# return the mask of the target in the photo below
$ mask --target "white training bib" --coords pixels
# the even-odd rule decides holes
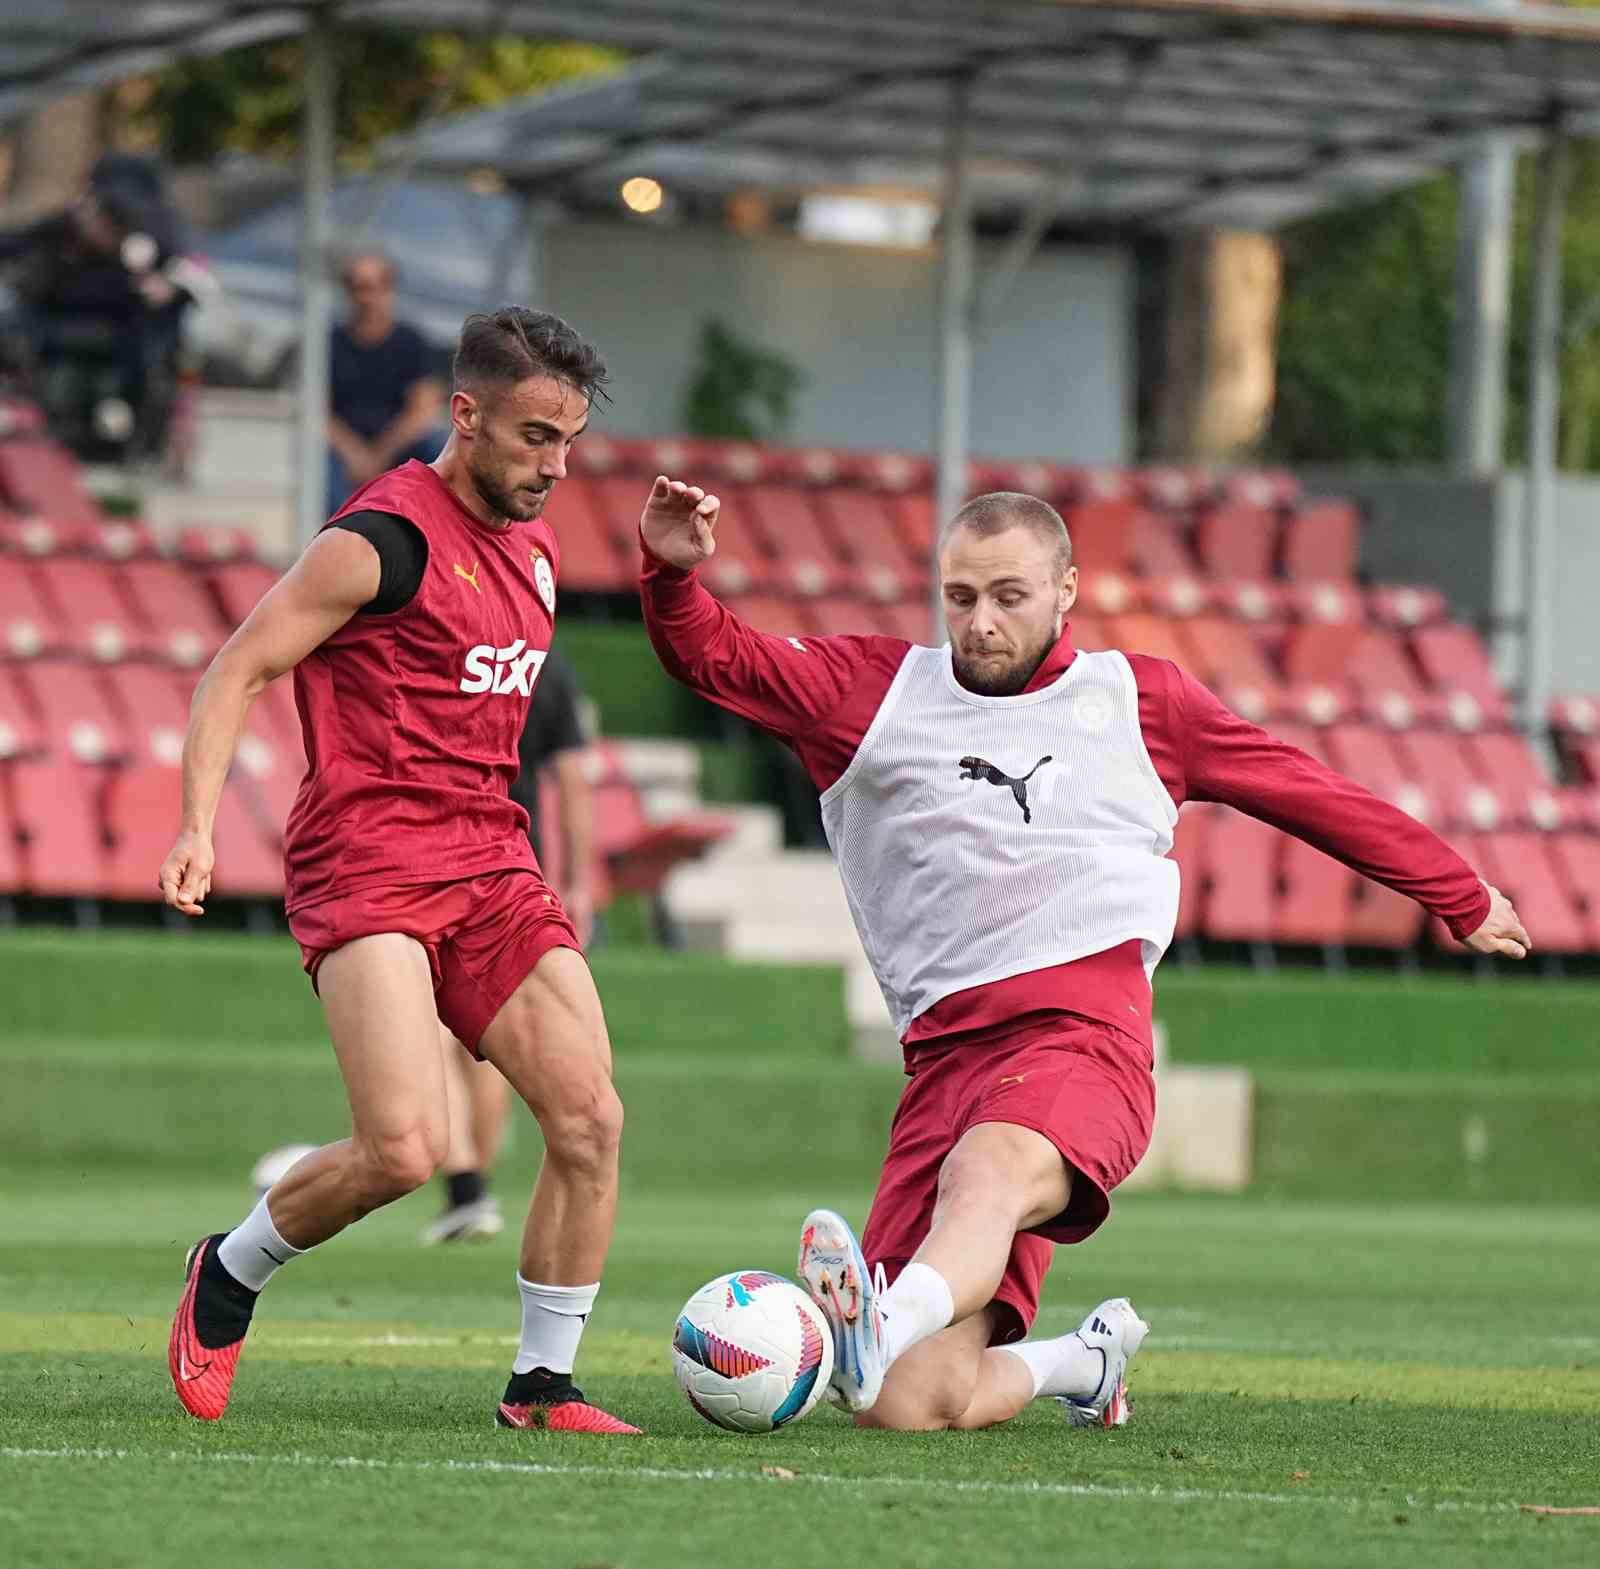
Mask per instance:
[[[948,646],[910,649],[848,769],[821,797],[823,821],[862,943],[901,1036],[920,1013],[955,992],[1081,958],[1138,938],[1149,974],[1171,940],[1178,908],[1179,868],[1168,856],[1178,813],[1143,744],[1134,671],[1121,652],[1080,653],[1048,688],[1012,697],[981,697],[958,684]]]

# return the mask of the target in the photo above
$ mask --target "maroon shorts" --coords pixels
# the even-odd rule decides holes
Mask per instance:
[[[1035,1130],[1053,1143],[1075,1172],[1068,1208],[1053,1219],[1016,1236],[997,1296],[994,1345],[1022,1339],[1032,1324],[1055,1243],[1074,1243],[1088,1238],[1110,1214],[1110,1191],[1128,1176],[1148,1147],[1154,1120],[1154,1086],[1150,1048],[1113,1027],[1060,1014],[977,1044],[965,1044],[914,1061],[892,1125],[890,1143],[861,1245],[869,1265],[882,1263],[891,1281],[916,1250],[931,1226],[941,1164],[969,1127],[998,1121]]]
[[[399,932],[415,939],[427,952],[439,1018],[475,1054],[489,1024],[546,952],[557,946],[581,950],[577,935],[557,896],[535,871],[512,868],[458,881],[372,888],[302,907],[289,916],[290,929],[301,949],[304,967],[315,988],[320,964],[332,952],[361,937]]]

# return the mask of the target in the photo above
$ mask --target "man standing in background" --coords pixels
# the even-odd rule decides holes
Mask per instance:
[[[432,371],[430,345],[416,326],[395,319],[395,269],[389,258],[376,250],[354,253],[344,265],[343,282],[349,306],[347,321],[333,329],[330,347],[330,413],[328,421],[327,511],[334,514],[354,490],[411,457],[427,463],[437,456],[445,436],[437,429],[443,410],[442,386]]]
[[[519,748],[521,770],[509,794],[529,813],[529,840],[541,867],[548,867],[540,837],[539,784],[545,766],[553,770],[557,794],[561,852],[558,874],[551,876],[584,949],[589,947],[594,921],[593,864],[593,803],[587,772],[587,737],[581,711],[581,691],[571,662],[552,649],[535,687]],[[419,1234],[423,1245],[494,1238],[505,1224],[496,1198],[487,1190],[491,1169],[501,1149],[510,1107],[510,1083],[488,1063],[473,1059],[448,1030],[442,1032],[449,1098],[450,1142],[441,1177],[446,1197],[445,1210]]]

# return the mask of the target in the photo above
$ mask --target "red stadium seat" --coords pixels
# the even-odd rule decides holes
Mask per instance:
[[[1087,651],[1102,651],[1114,646],[1102,618],[1089,613],[1079,613],[1075,611],[1069,618],[1073,647]]]
[[[879,624],[871,606],[856,599],[829,597],[796,601],[793,610],[804,632],[820,636],[859,635],[877,631]]]
[[[281,851],[271,842],[235,782],[231,781],[222,790],[214,827],[216,862],[214,889],[219,896],[239,898],[278,898],[284,890]]]
[[[796,592],[820,596],[844,587],[844,575],[832,542],[824,532],[806,490],[763,484],[726,486],[727,494],[723,496],[723,515],[733,527],[749,531],[768,555],[781,564],[787,585]]]
[[[298,746],[291,750],[278,743],[272,733],[256,727],[241,737],[233,780],[252,809],[258,824],[272,843],[281,845],[286,824],[298,792],[305,765]]]
[[[627,893],[655,893],[675,865],[698,856],[733,831],[731,818],[708,812],[685,813],[657,823],[647,820],[636,786],[624,779],[600,783],[594,790],[597,840],[613,889]]]
[[[924,576],[928,569],[928,554],[912,555],[880,495],[853,487],[832,486],[815,491],[815,502],[840,554],[859,568],[877,567]]]
[[[169,669],[156,666],[125,665],[108,667],[102,674],[113,708],[132,745],[132,757],[136,763],[173,766],[179,762],[188,718],[187,708],[180,688]]]
[[[1584,919],[1587,951],[1600,953],[1600,835],[1568,833],[1555,836],[1549,842],[1550,857],[1556,873]],[[1538,932],[1529,932],[1538,943]]]
[[[159,899],[158,872],[174,838],[181,798],[181,772],[170,763],[145,762],[112,771],[105,786],[105,816],[110,840],[101,887],[108,898],[151,903]]]
[[[1136,570],[1147,577],[1180,578],[1195,572],[1195,563],[1184,544],[1178,527],[1172,520],[1152,512],[1141,510],[1135,514],[1130,526],[1129,550],[1132,563]]]
[[[1424,821],[1437,823],[1440,815],[1439,783],[1422,772],[1409,757],[1397,749],[1396,738],[1376,726],[1342,722],[1325,730],[1328,763],[1368,790]]]
[[[36,719],[30,691],[14,680],[6,666],[0,664],[0,761],[42,753],[45,749],[45,737]]]
[[[805,620],[802,608],[796,601],[768,595],[749,595],[728,599],[728,608],[741,620],[758,631],[782,637],[795,636],[811,630]]]
[[[225,621],[233,628],[240,624],[281,575],[276,568],[261,562],[234,562],[218,566],[207,573],[210,583],[221,604]]]
[[[293,693],[292,678],[287,675],[270,683],[258,697],[248,716],[247,723],[251,729],[259,728],[264,737],[274,742],[282,749],[292,768],[303,771],[306,764],[303,735]]]
[[[1448,818],[1480,830],[1494,829],[1511,813],[1513,802],[1504,799],[1482,775],[1466,739],[1448,732],[1412,731],[1395,737],[1396,754],[1410,762],[1410,778],[1443,804]]]
[[[1281,893],[1273,913],[1273,932],[1276,941],[1297,945],[1341,946],[1347,941],[1357,875],[1347,867],[1297,838],[1281,835],[1279,874]]]
[[[1279,512],[1294,507],[1299,499],[1299,483],[1293,474],[1279,470],[1233,470],[1220,478],[1217,489],[1226,503]]]
[[[1478,838],[1475,855],[1460,847],[1471,863],[1514,904],[1535,945],[1535,952],[1569,954],[1585,952],[1591,947],[1586,918],[1572,894],[1566,876],[1559,875],[1550,854],[1551,837],[1528,831],[1504,831]]]
[[[1402,950],[1412,947],[1421,935],[1427,916],[1422,907],[1407,896],[1364,878],[1357,878],[1354,885],[1350,912],[1346,930],[1346,942],[1351,947]]]
[[[1206,835],[1216,808],[1206,803],[1188,803],[1181,809],[1174,833],[1173,857],[1180,867],[1180,897],[1174,939],[1185,939],[1199,934],[1205,887]]]
[[[1409,629],[1445,618],[1448,608],[1447,601],[1438,590],[1408,585],[1382,585],[1371,590],[1368,595],[1369,617],[1380,624],[1400,629]]]
[[[109,561],[119,562],[137,558],[153,557],[161,554],[158,542],[148,525],[140,520],[108,519],[93,526],[88,535],[86,543],[93,554]]]
[[[1206,936],[1217,941],[1269,942],[1273,939],[1273,914],[1279,834],[1268,826],[1232,810],[1220,807],[1206,833],[1206,888],[1203,925]]]
[[[640,515],[649,492],[649,485],[634,475],[623,476],[606,474],[595,476],[580,494],[590,505],[595,523],[609,534],[618,548],[636,548]]]
[[[186,561],[204,567],[232,561],[254,559],[258,551],[256,539],[248,529],[220,524],[196,524],[184,528],[178,533],[177,544],[178,554]]]
[[[132,561],[120,569],[122,585],[147,623],[158,631],[160,650],[176,664],[192,667],[202,665],[214,655],[231,629],[225,625],[199,574],[170,561]]]
[[[22,838],[22,876],[19,882],[24,891],[43,896],[93,897],[101,892],[104,878],[105,846],[97,799],[104,782],[102,772],[69,761],[32,763],[20,762],[9,765],[13,814]]]
[[[110,701],[97,669],[75,661],[51,658],[15,668],[13,678],[31,700],[31,710],[39,716],[51,760],[63,765],[70,761],[96,763],[127,758],[130,744],[123,723]]]
[[[1506,803],[1518,821],[1533,822],[1555,801],[1556,784],[1549,776],[1525,737],[1515,732],[1488,732],[1461,739],[1469,756],[1475,760],[1482,780]]]
[[[34,567],[39,583],[56,607],[58,624],[67,631],[67,650],[80,657],[105,662],[151,657],[158,649],[154,632],[118,589],[118,577],[129,568],[82,558],[56,557],[39,560]]]
[[[1295,581],[1322,580],[1348,580],[1354,577],[1358,561],[1360,518],[1355,508],[1346,502],[1328,501],[1315,504],[1289,518],[1285,528],[1283,562],[1284,576]]]
[[[1196,527],[1195,542],[1199,558],[1205,570],[1215,576],[1257,579],[1269,578],[1273,575],[1277,538],[1277,518],[1273,512],[1262,507],[1239,504],[1225,504],[1203,516]]]
[[[22,848],[20,836],[11,808],[9,770],[0,765],[0,896],[9,896],[22,891],[23,881]]]
[[[96,524],[103,518],[99,507],[82,482],[80,466],[67,449],[46,435],[25,435],[0,440],[0,494],[18,510],[65,524]]]
[[[560,589],[584,592],[621,592],[634,587],[641,557],[637,544],[625,555],[603,518],[591,479],[572,473],[556,487],[552,521],[560,551]]]
[[[717,537],[715,553],[700,573],[710,591],[724,598],[741,595],[766,593],[771,587],[773,578],[770,562],[762,555],[753,539],[733,531]]]
[[[60,625],[53,604],[46,598],[30,564],[8,561],[0,572],[0,656],[26,659],[61,648],[67,642],[67,634]]]
[[[1473,629],[1460,622],[1418,627],[1411,635],[1412,650],[1428,682],[1441,693],[1464,693],[1481,709],[1484,717],[1491,722],[1502,722],[1506,713],[1505,697],[1481,640]]]
[[[876,604],[870,607],[879,630],[883,633],[919,645],[929,645],[933,642],[931,604],[917,599],[891,604]]]
[[[928,493],[913,492],[904,494],[887,494],[880,497],[880,501],[890,515],[906,551],[915,563],[932,563],[936,536],[935,501]]]
[[[1183,635],[1188,623],[1143,614],[1129,614],[1115,617],[1107,625],[1115,647],[1127,653],[1138,653],[1171,660],[1184,668],[1190,668],[1193,662],[1191,654]]]
[[[1220,692],[1246,688],[1276,694],[1281,684],[1264,656],[1260,645],[1247,626],[1221,617],[1196,617],[1182,622],[1182,636],[1193,660],[1192,671],[1201,681]]]

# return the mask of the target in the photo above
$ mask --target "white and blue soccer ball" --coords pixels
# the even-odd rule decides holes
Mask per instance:
[[[258,1199],[262,1197],[295,1165],[305,1156],[314,1152],[319,1146],[301,1143],[283,1146],[266,1153],[256,1162],[251,1174],[251,1182]]]
[[[833,1337],[823,1316],[805,1292],[786,1278],[765,1271],[739,1271],[713,1279],[691,1296],[677,1319],[672,1341],[674,1369],[679,1386],[696,1412],[710,1423],[732,1432],[767,1433],[807,1415],[828,1387],[833,1368]]]

